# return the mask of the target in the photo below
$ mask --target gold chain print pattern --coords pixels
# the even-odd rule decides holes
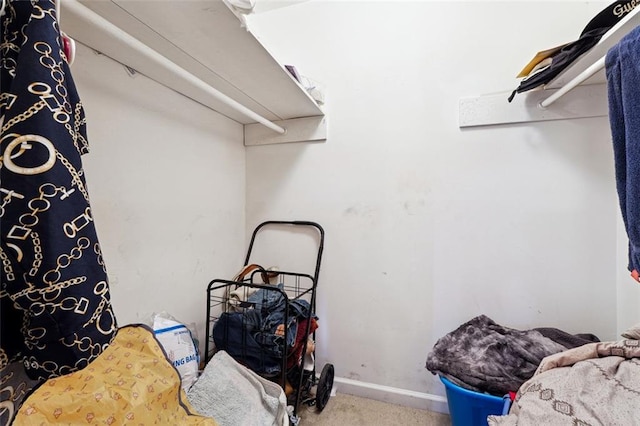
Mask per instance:
[[[113,340],[117,327],[110,301],[107,271],[98,240],[80,156],[88,152],[85,114],[63,53],[53,0],[12,1],[7,2],[6,13],[1,17],[0,69],[0,219],[2,278],[0,289],[1,334],[0,345],[0,396],[4,391],[8,398],[0,397],[0,420],[13,417],[18,403],[26,392],[12,383],[17,364],[32,379],[42,381],[83,369],[99,356]]]

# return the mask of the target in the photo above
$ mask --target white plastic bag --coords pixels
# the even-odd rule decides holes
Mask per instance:
[[[178,371],[182,381],[182,388],[186,391],[194,384],[198,377],[199,366],[200,358],[198,348],[194,341],[191,333],[185,324],[178,321],[166,312],[153,315],[153,323],[152,327],[157,339],[163,347],[169,359]]]

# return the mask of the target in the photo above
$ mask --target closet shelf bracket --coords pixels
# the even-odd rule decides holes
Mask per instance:
[[[319,142],[327,140],[327,121],[326,116],[314,116],[310,117],[297,118],[285,120],[274,121],[274,124],[287,128],[285,134],[277,134],[258,124],[246,124],[244,127],[244,146],[251,146],[300,142]]]
[[[471,97],[461,98],[459,102],[459,127],[464,128],[532,122],[584,118],[608,116],[607,89],[606,84],[577,85],[567,94],[556,100],[553,108],[545,108],[541,106],[542,102],[551,98],[561,89],[536,90],[517,95],[511,103],[507,102],[510,92]]]

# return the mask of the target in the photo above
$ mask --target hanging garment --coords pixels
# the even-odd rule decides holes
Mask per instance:
[[[637,114],[640,109],[640,97],[637,92],[640,85],[640,70],[637,65],[640,61],[640,26],[630,32],[608,51],[605,60],[605,65],[608,88],[609,117],[613,143],[615,173],[618,197],[623,220],[629,240],[628,253],[628,270],[633,271],[640,271],[640,119]]]
[[[102,353],[115,336],[116,322],[111,306],[107,275],[96,233],[80,156],[88,151],[84,113],[63,53],[53,0],[29,1],[9,1],[1,19],[2,39],[0,46],[0,188],[0,219],[2,274],[0,293],[0,370],[14,361],[22,361],[29,376],[36,379],[46,379],[82,369]]]

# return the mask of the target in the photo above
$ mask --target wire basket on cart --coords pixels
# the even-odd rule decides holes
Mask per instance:
[[[315,344],[315,331],[318,326],[318,319],[315,313],[317,283],[324,242],[324,231],[318,223],[302,221],[289,222],[283,221],[268,221],[257,226],[252,235],[243,270],[231,280],[215,279],[209,283],[207,291],[207,319],[204,361],[208,362],[217,351],[224,350],[237,361],[257,373],[281,385],[287,395],[288,405],[293,407],[291,417],[297,419],[298,406],[302,403],[316,406],[320,412],[325,407],[329,399],[333,383],[334,369],[330,363],[325,365],[318,379],[314,359]],[[286,228],[310,228],[317,231],[318,247],[314,271],[310,273],[295,272],[265,268],[252,261],[252,253],[257,235],[265,229],[281,229]]]

